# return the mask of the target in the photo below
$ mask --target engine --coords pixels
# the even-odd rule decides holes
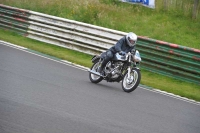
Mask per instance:
[[[104,70],[106,75],[110,74],[110,78],[113,79],[115,79],[119,77],[121,73],[121,69],[123,65],[123,63],[121,62],[114,62],[112,65],[111,61],[109,62],[108,62],[105,68],[105,70]]]

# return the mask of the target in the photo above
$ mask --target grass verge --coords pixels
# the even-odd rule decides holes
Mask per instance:
[[[34,40],[21,36],[16,33],[11,32],[0,29],[0,40],[2,40],[21,46],[49,55],[78,64],[82,65],[86,67],[91,67],[92,63],[91,62],[91,55],[89,55],[79,52],[71,50],[45,43]],[[200,101],[200,86],[196,84],[185,82],[168,77],[164,76],[144,70],[142,69],[141,71],[142,75],[141,84],[158,89],[165,91],[191,99],[193,99],[197,101]]]
[[[178,10],[180,8],[176,7],[175,9],[170,9],[166,12],[163,8],[163,0],[156,0],[156,8],[152,9],[135,4],[131,4],[119,2],[119,0],[64,0],[36,0],[32,1],[28,0],[11,0],[0,0],[3,4],[16,7],[43,13],[51,15],[78,21],[100,26],[125,32],[134,32],[140,36],[147,36],[151,38],[181,45],[198,49],[200,49],[199,41],[200,35],[200,14],[196,20],[192,20],[190,16],[184,14],[183,12],[188,12],[190,15],[190,12],[186,10],[182,9]],[[187,0],[180,0],[181,3],[185,3],[187,5],[192,3]]]

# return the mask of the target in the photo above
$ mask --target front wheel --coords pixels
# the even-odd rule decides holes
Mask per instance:
[[[92,83],[98,83],[102,81],[103,79],[103,78],[94,74],[90,73],[89,74],[89,78]],[[91,70],[95,71],[96,73],[97,71],[98,70],[100,66],[100,62],[95,62],[91,68]]]
[[[135,68],[133,68],[130,73],[130,77],[128,79],[128,71],[126,72],[122,81],[122,88],[125,92],[129,92],[127,93],[134,91],[136,89],[140,82],[141,78],[141,74],[139,69]]]

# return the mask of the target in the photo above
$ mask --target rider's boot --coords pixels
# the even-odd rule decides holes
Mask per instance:
[[[99,66],[98,72],[102,75],[104,75],[103,70],[106,65],[108,62],[107,60],[103,60],[103,61],[100,67]]]

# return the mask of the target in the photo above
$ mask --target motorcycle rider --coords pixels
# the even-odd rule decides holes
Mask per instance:
[[[123,37],[119,40],[118,41],[116,44],[109,49],[103,54],[102,53],[101,58],[103,58],[103,61],[99,69],[98,70],[99,73],[103,75],[102,72],[103,69],[106,65],[113,57],[118,51],[120,55],[125,55],[127,53],[133,51],[131,50],[135,50],[135,46],[137,41],[137,35],[134,33],[130,32],[125,36]]]

